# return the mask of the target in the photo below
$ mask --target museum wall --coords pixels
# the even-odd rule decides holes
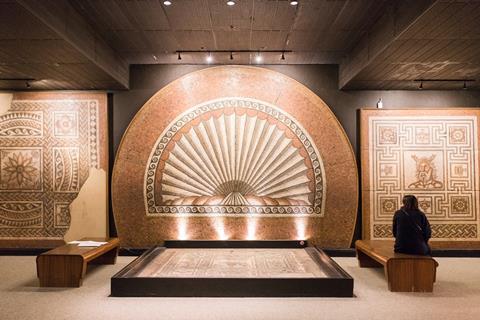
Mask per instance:
[[[343,127],[349,139],[357,157],[357,162],[360,163],[360,132],[359,125],[360,121],[358,110],[367,107],[373,108],[380,97],[382,98],[385,109],[432,108],[444,108],[473,107],[480,106],[480,92],[467,90],[459,91],[432,91],[428,90],[408,91],[342,91],[337,89],[337,66],[285,65],[275,65],[273,66],[261,66],[263,68],[277,71],[298,81],[319,96],[333,112]],[[149,66],[131,66],[131,73],[130,90],[113,93],[112,122],[112,148],[115,152],[127,127],[139,109],[158,91],[171,82],[191,72],[207,68],[206,66],[194,65],[153,65]],[[361,200],[360,198],[355,235],[353,239],[361,238]]]
[[[356,152],[358,150],[357,135],[357,110],[366,107],[375,107],[378,99],[382,98],[385,109],[419,108],[472,107],[480,107],[480,91],[461,90],[445,91],[420,90],[416,91],[373,91],[369,90],[347,91],[338,90],[338,77],[336,65],[271,65],[262,67],[282,73],[302,83],[316,94],[329,106],[344,128]],[[188,73],[209,67],[204,65],[132,65],[130,72],[130,91],[118,91],[113,94],[113,149],[116,150],[124,132],[133,117],[142,106],[149,99],[160,89],[174,80]]]

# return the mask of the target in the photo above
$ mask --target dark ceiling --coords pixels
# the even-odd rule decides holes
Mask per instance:
[[[416,89],[420,79],[441,81],[423,81],[424,89],[462,89],[465,80],[476,80],[480,75],[480,1],[388,0],[301,0],[297,6],[292,6],[288,0],[237,0],[235,6],[227,6],[225,0],[171,0],[172,5],[166,6],[160,0],[0,0],[0,89],[25,89],[26,83],[34,89],[127,89],[129,79],[129,64],[205,64],[206,53],[183,53],[181,61],[177,59],[177,51],[226,51],[211,54],[215,64],[253,64],[256,51],[275,50],[279,52],[262,53],[264,64],[339,64],[339,89]],[[467,86],[472,89],[480,89],[479,81],[468,81]],[[253,52],[234,52],[232,61],[229,50],[249,50]],[[280,59],[282,51],[286,51],[285,60]]]

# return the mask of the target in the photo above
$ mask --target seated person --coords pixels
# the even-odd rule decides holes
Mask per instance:
[[[399,210],[395,212],[393,219],[393,227],[392,229],[395,240],[394,251],[400,253],[423,255],[430,255],[431,251],[428,242],[431,236],[431,229],[427,218],[423,212],[418,209],[418,202],[416,197],[412,195],[405,195],[403,199],[403,205]]]

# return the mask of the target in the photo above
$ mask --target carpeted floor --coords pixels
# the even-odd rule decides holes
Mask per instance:
[[[39,288],[36,276],[35,257],[15,256],[0,256],[0,320],[26,320],[61,319],[163,319],[203,319],[207,320],[224,319],[232,320],[239,319],[350,319],[380,319],[384,320],[397,319],[449,319],[480,319],[480,258],[437,258],[440,265],[433,293],[392,293],[387,290],[382,269],[359,269],[355,258],[334,258],[355,280],[355,298],[113,298],[109,297],[111,276],[131,261],[133,257],[119,257],[116,266],[95,266],[90,269],[81,288]]]

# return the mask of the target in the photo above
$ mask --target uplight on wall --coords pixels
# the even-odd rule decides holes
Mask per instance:
[[[213,62],[213,58],[211,54],[211,52],[209,52],[206,58],[206,62],[210,64],[211,63]]]
[[[257,223],[256,219],[252,217],[251,216],[248,220],[247,225],[247,240],[254,240],[256,239],[256,235]]]
[[[220,217],[213,217],[213,224],[216,231],[218,240],[228,240],[229,238],[229,237],[226,233],[224,222]]]
[[[260,53],[258,51],[255,57],[255,61],[257,64],[262,63],[263,59]]]
[[[306,240],[306,222],[304,219],[298,218],[295,220],[295,224],[297,235],[296,239],[301,240]]]
[[[183,217],[182,218],[178,218],[177,223],[177,227],[178,233],[177,238],[180,240],[188,240],[187,227],[187,219],[189,218]]]

